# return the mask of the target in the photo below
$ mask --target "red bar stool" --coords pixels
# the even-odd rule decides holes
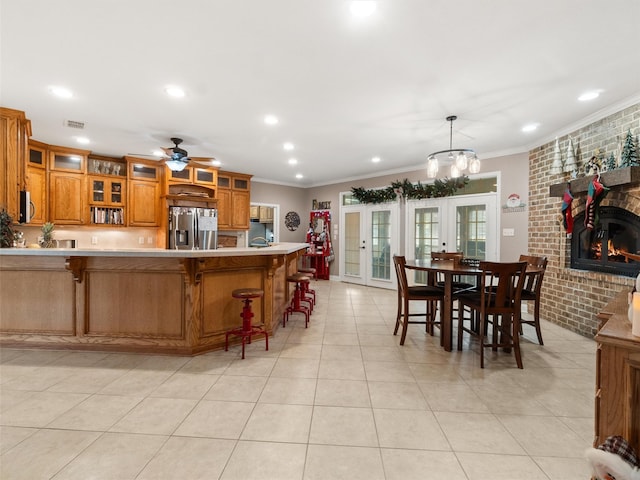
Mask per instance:
[[[263,334],[265,338],[266,349],[268,352],[268,335],[262,326],[252,326],[251,320],[254,315],[251,308],[252,299],[257,298],[261,298],[264,294],[263,290],[255,288],[243,288],[232,291],[232,297],[243,300],[244,304],[242,312],[240,316],[243,319],[241,327],[227,331],[225,335],[225,351],[228,351],[228,347],[229,335],[233,335],[240,336],[242,340],[242,359],[245,359],[245,340],[249,339],[247,343],[251,344],[251,336],[258,334]]]
[[[315,306],[316,300],[316,294],[315,290],[310,288],[310,282],[303,282],[302,286],[303,294],[303,298],[309,298],[312,300],[311,305],[311,310]],[[300,267],[298,270],[299,273],[306,274],[310,276],[317,280],[316,273],[316,269],[312,267]],[[308,293],[310,297],[307,296]]]
[[[290,313],[298,312],[305,314],[305,329],[308,325],[310,312],[310,308],[301,304],[302,301],[310,301],[303,298],[302,288],[301,284],[304,282],[309,282],[309,277],[300,273],[296,273],[287,277],[287,282],[291,283],[295,283],[295,289],[293,298],[290,304],[286,309],[283,315],[283,327],[285,327],[287,321]]]

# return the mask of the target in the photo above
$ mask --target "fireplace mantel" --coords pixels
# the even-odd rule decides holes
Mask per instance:
[[[605,186],[609,188],[622,185],[640,183],[640,167],[627,167],[601,173],[601,181]],[[570,189],[573,194],[583,193],[588,191],[588,187],[593,175],[588,175],[570,181]],[[549,192],[549,197],[562,197],[567,187],[567,182],[550,185]]]

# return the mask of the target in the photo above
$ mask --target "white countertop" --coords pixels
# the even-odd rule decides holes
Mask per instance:
[[[308,247],[308,243],[291,243],[281,242],[268,247],[222,247],[215,250],[174,250],[154,248],[124,249],[94,249],[42,248],[0,248],[0,256],[70,256],[83,257],[90,256],[113,257],[150,257],[173,258],[192,258],[215,257],[242,256],[280,255],[292,253]]]

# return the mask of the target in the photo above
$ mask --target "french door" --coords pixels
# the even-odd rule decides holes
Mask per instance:
[[[354,205],[341,207],[342,224],[340,244],[342,250],[340,256],[341,262],[342,281],[385,288],[395,288],[395,271],[393,265],[393,254],[399,252],[399,233],[400,229],[398,204],[394,203],[375,205]]]
[[[405,246],[406,258],[411,259],[429,259],[432,251],[462,251],[465,257],[493,261],[498,260],[499,235],[495,193],[484,194],[442,198],[407,202],[407,234]]]

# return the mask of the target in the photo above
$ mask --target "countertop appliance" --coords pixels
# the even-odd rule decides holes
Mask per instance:
[[[174,206],[169,207],[168,238],[168,248],[180,250],[209,250],[217,248],[218,232],[218,226],[217,209],[209,208],[187,207],[179,207]]]

